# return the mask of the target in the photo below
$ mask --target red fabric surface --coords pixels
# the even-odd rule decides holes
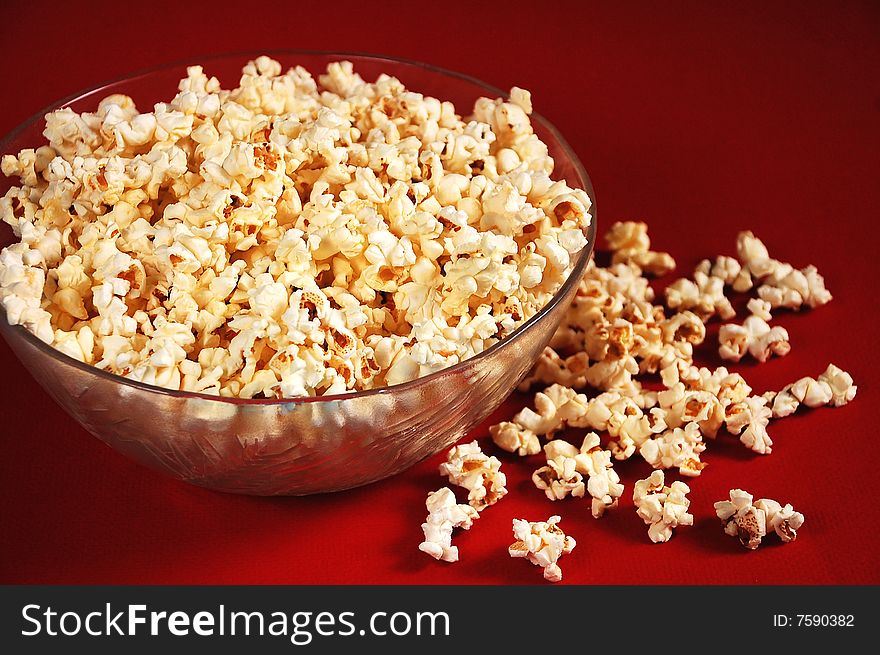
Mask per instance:
[[[0,33],[6,54],[0,65],[6,91],[0,109],[2,134],[57,97],[142,67],[212,52],[288,48],[361,50],[413,58],[468,73],[505,88],[514,84],[531,89],[536,108],[558,126],[582,159],[595,184],[600,226],[628,217],[648,220],[655,246],[672,252],[686,275],[701,257],[733,252],[736,231],[751,227],[776,256],[799,266],[816,263],[836,298],[830,305],[807,313],[778,315],[792,337],[792,354],[763,365],[734,365],[759,393],[822,371],[831,360],[852,373],[860,387],[856,400],[846,408],[812,410],[771,424],[773,455],[754,455],[729,436],[720,436],[703,456],[710,465],[690,486],[695,526],[678,529],[669,544],[652,545],[631,501],[632,483],[650,470],[638,457],[617,466],[627,488],[620,507],[599,521],[590,517],[587,503],[577,498],[551,504],[528,480],[540,457],[521,461],[492,447],[484,426],[471,435],[503,460],[511,494],[455,539],[463,561],[450,566],[418,552],[426,493],[441,486],[437,456],[390,480],[348,492],[305,498],[253,498],[219,494],[176,482],[134,464],[90,436],[50,400],[3,343],[0,348],[3,377],[0,477],[0,583],[541,583],[541,570],[507,556],[512,517],[542,520],[556,512],[579,546],[561,561],[567,583],[877,583],[880,579],[875,527],[880,519],[874,491],[878,462],[877,227],[880,132],[880,14],[876,3],[646,3],[547,3],[420,7],[385,10],[365,3],[269,3],[224,5],[154,1],[148,4],[3,2],[0,6]],[[747,552],[723,533],[711,507],[733,486],[795,505],[807,518],[797,542],[783,547],[770,537],[758,552]],[[491,420],[507,418],[523,400],[513,397]],[[715,365],[713,338],[701,350],[704,363]]]

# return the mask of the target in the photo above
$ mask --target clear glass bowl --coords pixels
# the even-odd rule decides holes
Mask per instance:
[[[550,303],[506,339],[467,361],[414,381],[381,389],[332,396],[285,399],[237,399],[170,390],[122,378],[79,362],[45,344],[20,326],[10,326],[0,309],[0,332],[24,365],[55,401],[94,436],[140,463],[190,483],[221,491],[260,495],[298,495],[351,488],[391,476],[450,446],[489,415],[524,377],[560,323],[590,259],[595,235],[595,203],[588,245],[577,255],[572,273]],[[43,144],[44,114],[65,105],[79,112],[94,111],[101,98],[113,93],[129,94],[141,109],[173,96],[187,64],[203,64],[207,74],[217,76],[226,88],[236,85],[243,65],[260,54],[270,54],[286,66],[302,65],[317,76],[330,62],[348,58],[366,80],[384,72],[397,77],[412,90],[454,102],[459,112],[468,113],[479,96],[506,96],[505,92],[470,77],[419,63],[365,54],[286,51],[215,56],[158,68],[86,90],[47,107],[10,133],[0,144],[0,155]],[[539,114],[531,116],[535,131],[547,144],[556,164],[554,175],[594,196],[591,183],[580,161],[555,128]],[[3,246],[13,241],[11,230],[3,224]],[[0,193],[5,193],[12,182],[2,177]]]

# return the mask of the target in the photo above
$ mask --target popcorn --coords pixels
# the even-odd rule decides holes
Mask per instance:
[[[768,499],[760,499],[755,504],[756,509],[765,513],[766,529],[772,529],[784,543],[794,541],[797,537],[797,530],[804,524],[804,518],[802,514],[793,510],[792,504],[787,504],[783,507],[778,502]]]
[[[770,304],[772,308],[783,307],[798,310],[804,305],[813,308],[826,304],[833,298],[825,286],[824,279],[813,265],[800,270],[792,269],[783,276],[772,275],[769,282],[758,288],[758,294],[761,299]]]
[[[560,500],[569,495],[576,497],[583,497],[586,489],[581,472],[577,472],[577,462],[574,457],[556,457],[552,458],[548,456],[547,465],[536,470],[532,476],[532,480],[537,488],[544,491],[550,501]]]
[[[558,582],[562,580],[562,571],[557,562],[565,554],[572,552],[576,545],[576,541],[571,537],[566,535],[557,525],[562,520],[559,516],[553,515],[545,522],[531,522],[521,519],[513,519],[513,532],[516,540],[508,549],[509,555],[514,558],[524,557],[534,564],[543,568],[544,578],[551,582]]]
[[[752,505],[753,495],[737,488],[729,491],[729,501],[719,501],[714,504],[717,516],[721,519],[726,534],[737,537],[742,545],[747,548],[753,550],[757,548],[766,534],[766,514],[763,510]]]
[[[622,495],[624,487],[611,464],[611,452],[601,449],[599,438],[595,433],[588,433],[579,449],[564,440],[552,440],[543,447],[548,464],[533,473],[532,480],[536,487],[544,491],[550,500],[559,500],[569,495],[576,497],[583,497],[586,489],[592,497],[591,511],[594,518],[600,518],[606,509],[616,507],[618,498]],[[589,477],[585,486],[583,480],[583,475]]]
[[[588,403],[585,396],[559,384],[554,384],[535,395],[535,410],[525,407],[513,417],[510,422],[504,422],[490,427],[490,433],[496,445],[509,452],[516,452],[520,455],[531,455],[540,452],[539,434],[551,438],[554,432],[578,421],[582,418],[587,410]]]
[[[762,279],[785,267],[784,264],[770,258],[768,250],[761,240],[750,231],[743,231],[738,234],[736,246],[737,256],[742,266],[743,277],[734,282],[734,290],[742,292],[751,289],[754,283],[753,278]]]
[[[857,388],[849,374],[833,364],[829,364],[826,370],[816,379],[806,376],[784,387],[778,392],[769,392],[763,396],[771,404],[773,419],[788,416],[794,413],[801,404],[811,408],[827,405],[838,407],[846,404],[856,396]]]
[[[538,454],[541,450],[540,443],[538,437],[533,431],[511,422],[503,422],[490,426],[489,430],[493,441],[497,446],[508,452],[515,452],[521,456]]]
[[[598,434],[590,432],[586,435],[580,449],[580,453],[574,458],[578,463],[578,467],[584,474],[589,476],[587,490],[593,498],[591,505],[591,511],[594,518],[600,518],[607,509],[616,507],[619,497],[623,494],[624,487],[612,466],[610,452],[601,448]]]
[[[699,476],[702,470],[708,465],[700,461],[700,455],[706,448],[697,423],[687,423],[684,428],[678,427],[664,432],[643,443],[639,450],[640,455],[655,469],[678,468],[682,475],[693,477]]]
[[[646,479],[637,481],[634,486],[633,501],[639,517],[649,526],[648,535],[652,542],[659,543],[668,541],[672,535],[672,530],[680,525],[693,525],[693,515],[687,512],[691,501],[686,496],[691,490],[684,482],[678,481],[667,487],[664,483],[664,473],[660,470],[656,470]]]
[[[694,347],[706,338],[706,321],[717,313],[727,320],[734,312],[724,293],[726,286],[738,291],[772,288],[802,304],[816,306],[831,299],[814,268],[797,271],[790,265],[771,258],[764,244],[748,231],[738,235],[737,258],[723,256],[699,263],[692,280],[680,279],[667,287],[666,298],[671,315],[653,303],[654,295],[634,258],[650,247],[644,225],[619,223],[613,227],[608,239],[618,259],[606,269],[590,264],[564,320],[521,387],[522,391],[539,382],[547,388],[536,396],[535,409],[523,409],[512,420],[490,428],[495,440],[512,453],[537,454],[542,433],[553,439],[543,446],[547,464],[534,473],[532,482],[552,500],[591,495],[594,517],[615,504],[623,488],[610,466],[611,456],[622,461],[637,452],[656,470],[648,478],[637,482],[632,496],[639,515],[649,526],[649,537],[655,542],[667,541],[676,525],[692,525],[686,483],[664,484],[663,470],[676,467],[683,476],[698,476],[706,464],[699,459],[706,448],[705,437],[713,438],[722,424],[754,453],[771,454],[773,442],[767,431],[770,419],[792,414],[798,406],[843,405],[853,399],[857,390],[850,375],[832,364],[817,378],[805,377],[779,391],[757,395],[742,376],[723,367],[710,369],[694,365]],[[734,489],[729,500],[715,504],[728,534],[739,537],[745,547],[756,549],[767,532],[775,532],[785,541],[793,540],[804,518],[791,507],[765,498],[754,503],[751,494]],[[761,361],[790,350],[788,332],[768,324],[776,305],[763,292],[748,301],[749,316],[743,323],[720,326],[721,355],[738,362],[746,353]],[[602,450],[597,434],[589,434],[581,448],[552,436],[563,428],[585,428],[609,433],[608,450]],[[665,390],[645,390],[636,375],[658,372]]]
[[[701,376],[700,385],[702,389],[711,393],[716,396],[721,404],[725,408],[734,403],[741,402],[746,399],[752,390],[743,377],[738,373],[731,373],[724,367],[719,367],[710,373],[707,369],[700,369]]]
[[[726,410],[725,423],[728,431],[736,435],[741,434],[740,441],[750,449],[760,454],[770,454],[772,450],[772,441],[766,429],[773,412],[767,405],[767,400],[760,396],[750,396],[743,401],[729,405]]]
[[[737,537],[742,545],[751,550],[758,548],[769,527],[786,543],[796,540],[798,529],[803,525],[804,519],[803,514],[797,513],[789,503],[783,507],[774,500],[762,499],[753,504],[753,495],[739,489],[730,490],[730,500],[716,502],[714,505],[717,516],[721,519],[726,534]]]
[[[587,400],[585,395],[576,393],[571,389],[555,383],[535,396],[535,410],[526,407],[513,417],[512,422],[538,435],[551,436],[555,431],[560,429],[583,416],[587,410]]]
[[[664,423],[670,428],[676,428],[689,423],[695,423],[703,435],[713,438],[724,420],[724,407],[715,395],[707,391],[699,390],[687,391],[683,382],[677,382],[668,390],[658,393],[658,401],[661,409],[665,410],[663,417]]]
[[[799,406],[800,402],[791,392],[791,387],[794,385],[788,384],[780,392],[769,392],[763,396],[768,403],[772,403],[772,418],[780,418],[788,416],[794,413]]]
[[[739,278],[742,272],[741,264],[735,258],[727,256],[719,256],[714,261],[706,260],[701,261],[695,269],[701,272],[705,275],[721,279],[725,286],[729,286],[734,285]]]
[[[704,321],[717,314],[724,320],[728,320],[736,315],[734,309],[724,294],[724,280],[720,278],[709,275],[698,269],[694,274],[694,281],[682,277],[668,286],[665,291],[667,305],[670,309],[685,310],[691,310]]]
[[[830,403],[833,397],[833,392],[830,385],[825,380],[818,380],[808,377],[803,377],[790,386],[789,390],[791,394],[799,403],[811,408],[819,407]]]
[[[56,334],[57,347],[61,351],[79,361],[91,364],[94,358],[94,335],[89,326],[85,325],[75,332],[58,331],[63,333],[61,335]]]
[[[678,313],[671,317],[660,322],[659,325],[664,343],[673,343],[681,341],[694,345],[698,345],[704,341],[706,333],[705,323],[695,314],[689,311],[684,311]]]
[[[751,314],[765,321],[769,322],[772,318],[771,311],[772,307],[769,302],[756,298],[751,298],[746,305]]]
[[[786,329],[779,326],[772,327],[761,317],[753,314],[746,319],[742,326],[731,324],[722,325],[719,331],[719,355],[726,360],[738,362],[747,352],[760,362],[765,362],[771,355],[784,356],[790,351],[789,335]]]
[[[479,518],[479,513],[472,506],[465,504],[457,504],[454,494],[448,487],[444,487],[437,491],[429,493],[426,502],[428,516],[422,526],[425,540],[419,545],[419,549],[437,559],[449,562],[459,561],[459,552],[457,547],[452,545],[451,541],[453,528],[469,529],[475,520]]]
[[[448,453],[446,462],[441,463],[439,470],[441,475],[446,475],[451,483],[469,490],[468,503],[479,512],[495,503],[507,494],[505,473],[500,472],[501,462],[495,457],[487,457],[481,450],[477,441],[466,444],[461,444],[452,448]]]
[[[0,214],[20,240],[0,253],[0,301],[10,322],[22,325],[63,352],[122,376],[183,390],[242,397],[280,397],[333,394],[403,383],[455,364],[486,350],[535,315],[562,286],[586,240],[592,202],[583,191],[551,177],[554,163],[530,124],[531,100],[528,92],[514,87],[509,101],[481,98],[463,119],[452,104],[411,92],[389,75],[367,83],[348,62],[332,62],[317,80],[302,68],[286,70],[266,56],[245,64],[238,87],[226,91],[198,66],[189,67],[176,96],[142,113],[126,95],[108,96],[92,114],[61,109],[46,116],[46,145],[2,158],[3,173],[19,179],[0,201]],[[191,335],[189,340],[152,335],[157,323]],[[528,452],[536,444],[508,431],[502,441]],[[92,331],[93,347],[81,338],[84,324]],[[629,370],[619,371],[619,384],[628,385]]]
[[[698,475],[704,466],[699,455],[705,448],[704,437],[713,437],[723,423],[751,449],[764,454],[772,451],[772,440],[766,430],[770,418],[794,412],[801,397],[814,404],[830,401],[828,382],[802,380],[779,393],[755,397],[743,377],[722,367],[713,371],[693,365],[693,347],[705,338],[705,321],[714,314],[730,315],[733,311],[723,293],[725,285],[747,290],[755,281],[767,283],[787,277],[792,267],[769,257],[763,244],[749,232],[738,237],[738,258],[721,257],[699,263],[692,280],[681,280],[668,286],[667,301],[677,312],[666,318],[663,308],[652,304],[653,293],[636,265],[620,263],[602,269],[591,263],[564,321],[520,389],[525,389],[538,382],[569,388],[566,398],[578,396],[577,411],[563,419],[551,410],[542,414],[528,409],[518,416],[527,425],[504,426],[511,448],[519,451],[526,438],[568,427],[582,427],[609,432],[608,450],[617,459],[625,459],[638,452],[655,468],[678,467],[684,475]],[[722,354],[737,361],[746,353],[762,361],[773,354],[784,355],[790,348],[787,331],[767,324],[772,308],[770,302],[754,297],[748,305],[752,315],[742,324],[721,327]],[[641,227],[621,224],[613,229],[610,240],[614,248],[645,248],[646,235]],[[845,374],[832,371],[828,375],[836,381],[840,403],[853,396],[852,383]],[[659,372],[666,391],[645,391],[636,375]],[[584,403],[583,386],[598,388],[600,394]],[[530,439],[528,451],[535,454],[539,442]]]
[[[662,316],[662,307],[650,305],[653,293],[637,267],[621,263],[604,270],[591,264],[588,268],[571,310],[530,374],[520,385],[521,391],[538,382],[576,388],[589,384],[605,391],[614,390],[635,398],[641,396],[641,388],[633,378],[640,370],[639,357],[646,370],[657,370],[657,360],[675,356],[678,351],[687,352],[692,342],[699,339],[699,333],[690,334],[695,327],[686,320],[675,326],[670,324],[665,337],[657,331],[655,325]],[[561,357],[555,349],[571,349],[571,356]],[[641,330],[649,325],[652,332],[642,335]]]
[[[27,259],[28,249],[21,244],[17,244],[4,249],[0,253],[0,303],[6,311],[7,320],[12,324],[20,324],[33,332],[43,341],[51,344],[55,336],[51,324],[51,314],[43,309],[41,305],[42,290],[46,282],[46,275],[42,268],[28,264]]]
[[[739,233],[737,240],[737,249],[739,260],[742,265],[742,274],[733,285],[736,291],[746,291],[752,288],[756,280],[764,282],[758,289],[758,297],[772,308],[785,307],[796,310],[805,305],[814,308],[825,304],[832,299],[831,293],[826,288],[822,277],[814,266],[808,266],[800,270],[794,268],[789,264],[770,258],[767,248],[751,231]]]
[[[606,235],[606,239],[612,252],[612,263],[619,263],[634,264],[645,272],[659,276],[664,275],[675,269],[675,262],[669,253],[650,251],[650,240],[647,234],[647,225],[643,222],[627,221],[614,223]]]
[[[607,429],[612,438],[609,442],[609,449],[616,460],[625,460],[632,456],[638,447],[651,437],[664,431],[669,427],[666,422],[666,411],[659,408],[652,408],[646,412],[637,406],[634,400],[624,397],[620,397],[607,421],[607,427],[603,428],[598,425],[587,425],[596,429]],[[621,412],[621,406],[625,407]]]
[[[564,386],[575,388],[583,387],[586,383],[583,372],[587,367],[588,356],[584,353],[580,353],[565,359],[561,358],[555,350],[548,346],[544,350],[530,372],[517,387],[521,391],[526,391],[535,384],[540,383],[544,385],[560,384]]]
[[[845,371],[830,363],[826,370],[819,376],[818,381],[826,383],[831,390],[831,402],[836,408],[844,405],[851,401],[855,396],[857,391],[857,387],[853,382],[853,378]]]

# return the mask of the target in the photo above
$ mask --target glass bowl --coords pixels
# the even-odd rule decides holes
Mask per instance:
[[[452,445],[496,409],[533,365],[561,321],[589,261],[595,236],[595,202],[587,245],[577,256],[569,278],[545,307],[505,339],[469,360],[414,381],[379,389],[333,396],[280,399],[239,399],[170,390],[126,379],[80,362],[52,348],[21,327],[9,325],[0,309],[0,331],[19,359],[54,400],[95,437],[134,460],[187,482],[220,491],[259,495],[299,495],[350,488],[389,477]],[[468,113],[479,96],[506,97],[506,93],[471,77],[415,62],[364,54],[284,51],[212,56],[150,70],[89,89],[47,107],[10,133],[0,144],[0,155],[45,143],[42,133],[45,113],[67,105],[78,112],[94,111],[101,98],[114,93],[130,95],[141,109],[173,96],[188,64],[203,64],[208,75],[216,75],[226,88],[237,83],[242,65],[260,54],[269,54],[286,66],[302,65],[317,76],[329,62],[348,59],[365,79],[372,80],[382,72],[395,76],[412,90],[454,102],[460,112]],[[554,175],[587,192],[594,201],[592,185],[578,158],[550,122],[533,113],[533,128],[547,145],[556,165]],[[12,242],[11,230],[4,224],[3,245]],[[0,194],[5,193],[12,182],[4,177],[0,183]]]

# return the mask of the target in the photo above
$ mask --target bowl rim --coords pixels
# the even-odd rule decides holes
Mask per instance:
[[[507,336],[481,352],[446,368],[406,382],[362,391],[348,391],[342,394],[283,398],[243,398],[172,389],[130,379],[77,360],[41,340],[22,325],[9,325],[5,311],[0,311],[0,331],[7,340],[20,338],[29,345],[61,363],[104,379],[148,392],[180,398],[216,401],[239,405],[281,405],[345,400],[401,392],[429,384],[434,380],[454,373],[492,355],[520,338],[523,333],[546,317],[564,298],[572,286],[578,285],[594,252],[596,233],[596,201],[591,179],[577,155],[555,125],[542,115],[533,111],[530,116],[532,122],[537,122],[554,137],[580,177],[584,180],[585,191],[592,202],[588,212],[591,218],[587,233],[587,244],[574,256],[575,262],[568,277],[548,302],[536,313]],[[405,65],[469,82],[500,98],[509,99],[509,93],[470,75],[412,59],[358,51],[294,49],[267,49],[258,51],[248,50],[189,57],[135,71],[83,89],[53,102],[26,119],[0,139],[0,155],[6,154],[9,144],[23,132],[45,118],[46,114],[118,84],[134,81],[152,74],[187,66],[208,64],[212,61],[236,58],[249,61],[263,55],[274,57],[316,56],[365,59]]]

